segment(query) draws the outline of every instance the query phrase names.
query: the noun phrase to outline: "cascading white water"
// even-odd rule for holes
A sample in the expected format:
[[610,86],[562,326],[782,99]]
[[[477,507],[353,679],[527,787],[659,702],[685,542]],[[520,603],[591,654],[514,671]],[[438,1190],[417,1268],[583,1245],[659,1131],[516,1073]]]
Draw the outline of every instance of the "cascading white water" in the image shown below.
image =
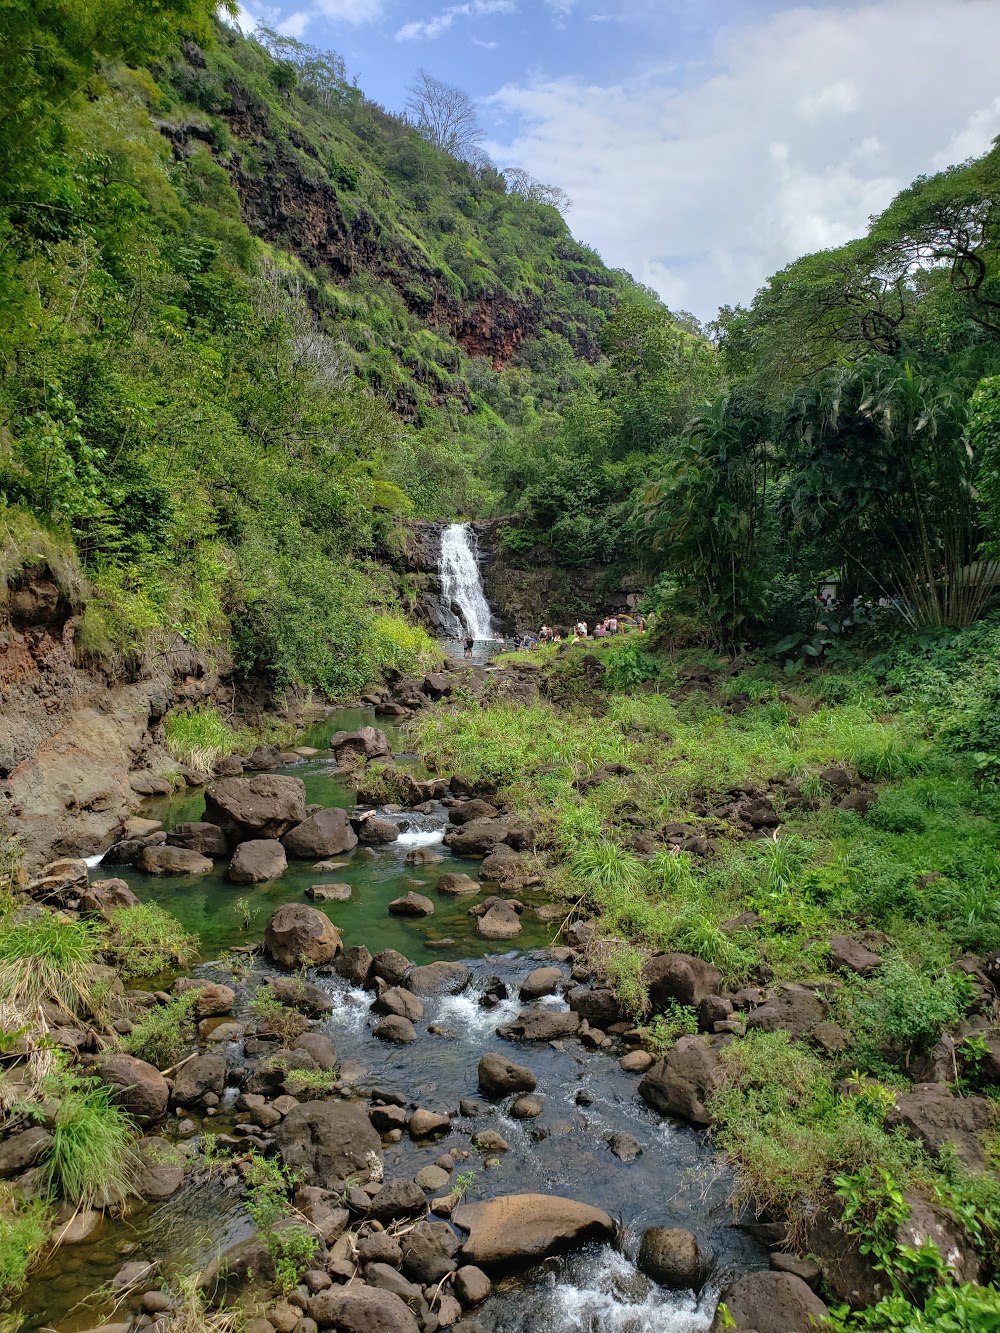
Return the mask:
[[442,586],[442,602],[445,615],[455,621],[454,638],[470,637],[479,641],[493,638],[491,610],[485,596],[478,562],[469,540],[469,524],[454,523],[447,526],[442,533],[439,569]]

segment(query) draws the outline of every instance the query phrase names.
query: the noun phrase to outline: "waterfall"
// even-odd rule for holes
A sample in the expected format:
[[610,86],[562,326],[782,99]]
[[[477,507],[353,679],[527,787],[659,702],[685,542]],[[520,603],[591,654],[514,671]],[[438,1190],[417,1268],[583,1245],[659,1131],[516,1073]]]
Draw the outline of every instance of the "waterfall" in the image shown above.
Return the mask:
[[453,638],[471,637],[479,642],[493,638],[491,610],[485,596],[477,558],[469,541],[469,524],[454,523],[447,526],[442,533],[439,567],[442,589],[442,606],[446,620],[453,624]]

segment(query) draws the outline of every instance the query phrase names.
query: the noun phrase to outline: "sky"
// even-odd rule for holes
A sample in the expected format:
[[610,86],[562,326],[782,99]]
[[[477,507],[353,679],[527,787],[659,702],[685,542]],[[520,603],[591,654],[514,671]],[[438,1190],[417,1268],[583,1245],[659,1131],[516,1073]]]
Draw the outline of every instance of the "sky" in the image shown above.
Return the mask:
[[801,254],[840,244],[864,231],[868,219],[914,178],[982,153],[1000,132],[1000,2],[989,0],[821,0],[798,5],[776,0],[341,0],[244,0],[243,27],[260,20],[302,40],[340,53],[367,96],[399,112],[418,67],[465,90],[477,100],[488,152],[499,167],[521,166],[541,181],[561,186],[574,201],[566,217],[576,237],[657,291],[668,305],[710,321],[721,304],[747,303],[768,276]]

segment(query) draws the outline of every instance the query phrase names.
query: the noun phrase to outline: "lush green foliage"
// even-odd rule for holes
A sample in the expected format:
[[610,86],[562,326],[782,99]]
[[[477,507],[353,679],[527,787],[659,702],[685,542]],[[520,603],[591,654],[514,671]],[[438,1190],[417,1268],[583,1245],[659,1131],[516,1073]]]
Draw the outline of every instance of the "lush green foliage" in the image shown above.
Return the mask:
[[142,1018],[134,1022],[131,1029],[121,1040],[122,1049],[162,1070],[173,1066],[189,1047],[194,1037],[194,1010],[198,996],[198,990],[191,990],[172,998],[169,1002],[151,1007]]
[[105,954],[125,980],[154,977],[170,968],[179,968],[197,957],[197,941],[172,915],[152,902],[113,910],[109,924],[105,929],[102,947]]

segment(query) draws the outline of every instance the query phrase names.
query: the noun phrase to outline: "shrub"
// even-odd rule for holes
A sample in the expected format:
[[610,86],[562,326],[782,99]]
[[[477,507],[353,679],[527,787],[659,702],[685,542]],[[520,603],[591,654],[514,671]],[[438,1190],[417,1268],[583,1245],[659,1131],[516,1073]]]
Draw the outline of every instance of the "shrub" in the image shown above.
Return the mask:
[[168,714],[165,725],[166,744],[171,755],[179,761],[203,772],[210,772],[217,759],[233,751],[238,738],[215,707],[205,706],[186,711],[174,711]]
[[301,1177],[299,1173],[292,1172],[276,1159],[265,1159],[253,1151],[249,1156],[244,1174],[246,1186],[245,1205],[258,1233],[262,1236],[275,1265],[277,1283],[282,1292],[288,1292],[296,1285],[303,1270],[308,1267],[319,1249],[319,1241],[313,1233],[298,1225],[280,1225],[289,1212],[288,1194]]
[[27,1200],[11,1185],[5,1183],[0,1188],[0,1294],[13,1294],[22,1288],[31,1265],[47,1241],[49,1230],[45,1199]]
[[947,972],[936,974],[921,971],[897,953],[886,958],[882,966],[872,978],[849,982],[842,994],[846,1023],[855,1034],[854,1057],[861,1066],[879,1071],[886,1067],[886,1062],[897,1062],[929,1049],[946,1029],[958,1023],[967,1009],[971,993],[969,978],[960,973]]
[[922,832],[926,826],[926,818],[919,802],[907,792],[895,789],[889,789],[882,792],[878,799],[868,812],[868,819],[876,827],[886,832],[900,834],[912,832]]
[[142,1059],[162,1070],[174,1065],[194,1038],[193,1013],[198,997],[198,990],[192,990],[172,998],[168,1003],[151,1007],[140,1020],[134,1023],[130,1032],[121,1038],[121,1047],[127,1053]]
[[198,956],[198,939],[185,930],[177,919],[156,904],[147,903],[114,910],[105,932],[103,947],[105,954],[124,980],[153,977],[171,968],[183,967]]

